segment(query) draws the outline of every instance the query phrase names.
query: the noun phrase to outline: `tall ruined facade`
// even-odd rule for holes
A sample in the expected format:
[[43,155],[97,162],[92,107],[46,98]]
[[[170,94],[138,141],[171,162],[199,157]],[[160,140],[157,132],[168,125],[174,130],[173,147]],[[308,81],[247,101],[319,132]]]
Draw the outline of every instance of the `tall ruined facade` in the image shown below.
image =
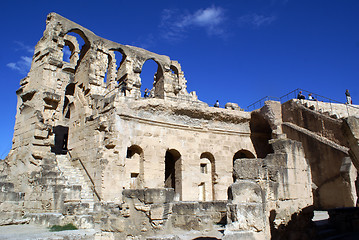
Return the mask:
[[[140,48],[119,44],[99,37],[87,29],[52,12],[47,19],[46,30],[35,48],[30,72],[20,83],[13,146],[7,158],[1,164],[1,189],[0,208],[4,213],[1,217],[2,225],[14,222],[31,221],[44,224],[62,224],[71,222],[81,228],[94,228],[98,231],[94,239],[144,239],[159,235],[178,236],[190,230],[194,231],[193,237],[208,236],[226,239],[264,239],[286,233],[280,232],[292,219],[293,215],[307,214],[304,210],[314,205],[320,207],[356,206],[356,169],[351,161],[355,154],[349,154],[349,145],[341,135],[329,135],[335,144],[327,145],[340,160],[332,175],[339,174],[332,185],[327,181],[328,177],[319,176],[320,169],[313,172],[319,157],[311,153],[310,144],[304,140],[305,126],[301,126],[292,115],[301,105],[294,101],[291,106],[269,101],[262,109],[252,112],[241,111],[232,103],[232,109],[213,108],[198,100],[196,94],[187,92],[186,80],[178,62]],[[146,98],[141,97],[141,69],[146,60],[154,60],[158,66],[150,96]],[[313,175],[316,182],[329,184],[329,188],[344,186],[346,193],[342,200],[326,201],[324,196],[329,195],[324,186],[314,186],[324,190],[313,190]],[[65,47],[71,51],[69,61],[64,60]],[[341,122],[332,123],[332,129],[341,129]],[[121,53],[122,61],[116,61],[115,55]]]

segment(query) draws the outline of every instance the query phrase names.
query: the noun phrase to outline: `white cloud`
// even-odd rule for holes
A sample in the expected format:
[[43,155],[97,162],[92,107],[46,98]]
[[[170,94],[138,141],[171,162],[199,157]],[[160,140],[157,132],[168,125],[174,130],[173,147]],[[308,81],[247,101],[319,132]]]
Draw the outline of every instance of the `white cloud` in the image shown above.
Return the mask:
[[224,13],[224,9],[214,6],[212,6],[204,9],[200,9],[193,13],[181,13],[180,11],[172,9],[165,9],[162,13],[162,17],[160,27],[162,30],[162,37],[168,40],[178,40],[184,38],[187,30],[193,27],[197,27],[202,28],[210,35],[215,35],[220,36],[224,34],[224,31],[222,26],[225,20]]
[[239,18],[239,21],[238,21],[240,25],[245,25],[243,24],[251,25],[257,27],[259,27],[269,25],[276,20],[276,17],[274,16],[267,16],[255,14],[247,14],[249,15],[245,15]]
[[13,70],[17,71],[21,74],[25,74],[30,70],[32,59],[31,57],[23,56],[22,56],[19,58],[21,59],[16,62],[11,62],[6,65],[8,67]]
[[33,54],[34,52],[34,48],[24,44],[23,42],[19,41],[15,41],[15,44],[19,45],[18,46],[15,50],[17,51],[24,50],[29,53]]

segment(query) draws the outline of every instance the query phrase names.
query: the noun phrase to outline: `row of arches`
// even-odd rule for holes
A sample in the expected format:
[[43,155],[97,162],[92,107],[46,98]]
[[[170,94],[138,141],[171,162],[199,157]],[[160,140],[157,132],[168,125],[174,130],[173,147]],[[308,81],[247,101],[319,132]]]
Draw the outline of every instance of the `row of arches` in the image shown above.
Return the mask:
[[[215,185],[218,181],[218,177],[216,169],[216,160],[213,154],[209,152],[204,152],[200,154],[197,162],[198,166],[195,173],[196,179],[192,180],[198,183],[198,196],[197,200],[202,201],[209,201],[216,200],[216,190]],[[178,200],[182,200],[184,192],[183,179],[183,161],[181,153],[175,149],[167,149],[164,155],[164,161],[163,186],[165,188],[173,188]],[[137,145],[133,145],[127,148],[126,159],[125,163],[126,169],[126,177],[129,179],[127,187],[131,189],[139,189],[147,187],[144,181],[144,163],[145,161],[143,149]],[[254,158],[255,156],[249,150],[241,150],[236,152],[233,156],[233,164],[236,159],[243,158]]]
[[[140,62],[138,67],[131,66],[129,62],[128,57],[123,49],[119,48],[111,48],[106,52],[101,50],[101,54],[106,54],[104,61],[99,62],[105,62],[104,66],[100,66],[100,71],[96,72],[102,72],[99,77],[104,87],[109,87],[119,86],[121,91],[121,86],[128,84],[127,81],[129,74],[138,74],[139,78],[137,82],[132,83],[138,90],[138,94],[143,97],[147,88],[148,92],[147,96],[158,97],[162,95],[158,92],[163,90],[163,80],[165,71],[161,63],[153,57],[149,56],[145,59],[144,56],[139,56],[136,62]],[[91,47],[91,45],[85,34],[80,29],[71,29],[64,37],[64,45],[62,49],[62,61],[70,63],[75,69],[68,68],[68,71],[72,71],[76,72],[83,58]],[[171,64],[169,73],[174,81],[179,82],[179,72],[180,70],[176,64]],[[121,93],[126,96],[133,95],[133,94],[126,93],[126,90]],[[128,86],[127,91],[131,91],[134,86]]]

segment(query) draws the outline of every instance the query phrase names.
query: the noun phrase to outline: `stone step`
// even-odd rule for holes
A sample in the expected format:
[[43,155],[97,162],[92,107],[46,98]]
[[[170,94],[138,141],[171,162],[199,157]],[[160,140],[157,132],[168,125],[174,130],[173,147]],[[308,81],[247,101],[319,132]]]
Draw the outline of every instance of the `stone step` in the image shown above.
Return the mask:
[[75,167],[69,159],[67,155],[58,155],[57,157],[58,167],[62,174],[67,180],[69,185],[80,185],[82,186],[81,195],[81,202],[90,204],[89,205],[89,209],[93,210],[94,203],[94,199],[93,192],[89,185],[88,180],[83,176],[83,172],[79,169]]
[[42,177],[42,178],[37,179],[37,182],[42,185],[62,185],[66,184],[66,182],[64,178],[56,177],[58,178],[47,178]]
[[58,178],[61,174],[60,172],[56,171],[42,171],[41,173],[41,177],[44,178]]

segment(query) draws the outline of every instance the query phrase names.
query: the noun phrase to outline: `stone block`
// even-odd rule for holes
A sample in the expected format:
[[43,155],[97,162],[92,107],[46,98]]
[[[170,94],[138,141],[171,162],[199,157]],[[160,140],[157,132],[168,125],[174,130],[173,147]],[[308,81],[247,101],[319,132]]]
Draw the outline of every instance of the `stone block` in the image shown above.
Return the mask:
[[156,189],[146,188],[148,189],[144,189],[144,200],[145,204],[156,203],[154,204],[161,203],[166,203],[173,202],[175,194],[173,189]]
[[252,231],[256,232],[260,231],[264,231],[265,227],[266,220],[266,216],[264,210],[264,205],[257,203],[250,204],[227,204],[227,219],[228,223],[227,228],[230,231]]
[[178,203],[174,203],[172,207],[172,211],[174,215],[197,215],[200,213],[199,204],[198,202],[180,202]]
[[247,180],[256,179],[265,179],[266,177],[266,169],[264,163],[262,159],[237,159],[234,164],[233,173],[235,179],[249,179]]
[[161,204],[157,205],[151,205],[150,212],[150,219],[153,220],[162,220],[164,217],[165,210],[164,208],[165,206]]
[[238,180],[230,186],[228,190],[228,198],[232,204],[251,203],[262,203],[265,201],[264,197],[264,193],[261,188],[257,183],[251,181],[245,180]]

